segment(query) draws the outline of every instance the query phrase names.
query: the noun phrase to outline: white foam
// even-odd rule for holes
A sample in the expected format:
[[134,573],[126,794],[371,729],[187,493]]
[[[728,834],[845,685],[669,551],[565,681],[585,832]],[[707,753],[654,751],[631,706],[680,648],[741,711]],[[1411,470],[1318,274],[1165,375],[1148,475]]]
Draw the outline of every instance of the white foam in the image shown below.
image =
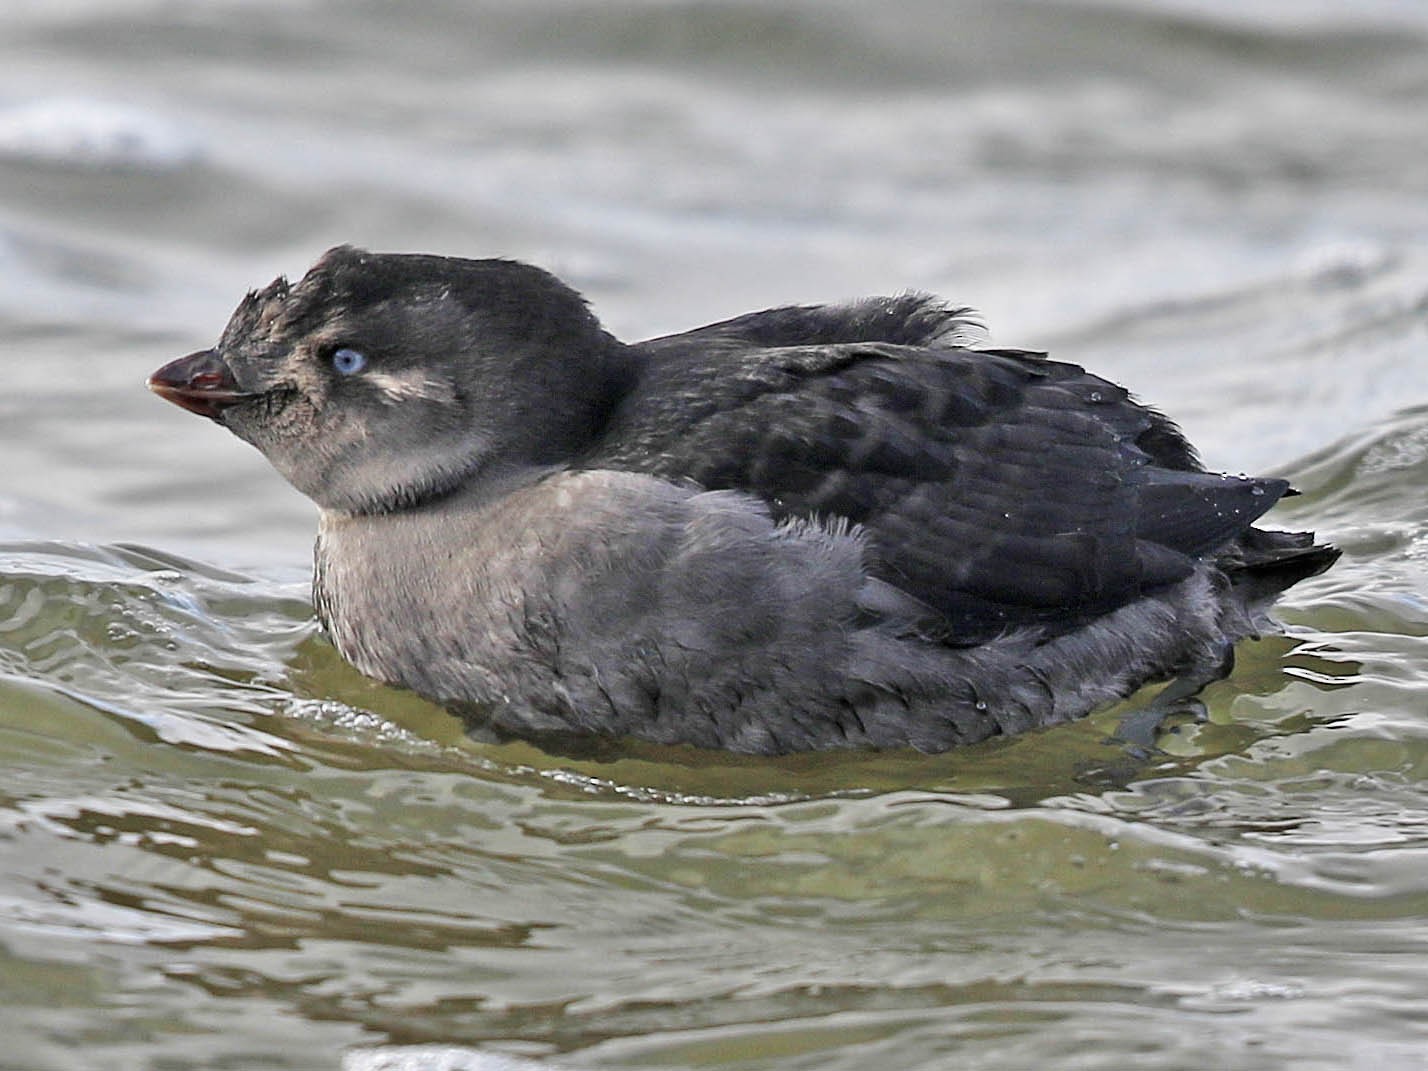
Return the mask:
[[186,166],[201,155],[197,140],[170,120],[139,108],[81,97],[53,97],[18,103],[0,108],[0,156],[86,167],[165,170]]
[[343,1055],[342,1071],[550,1071],[555,1065],[503,1054],[451,1046],[418,1045],[414,1046],[390,1046],[351,1050]]

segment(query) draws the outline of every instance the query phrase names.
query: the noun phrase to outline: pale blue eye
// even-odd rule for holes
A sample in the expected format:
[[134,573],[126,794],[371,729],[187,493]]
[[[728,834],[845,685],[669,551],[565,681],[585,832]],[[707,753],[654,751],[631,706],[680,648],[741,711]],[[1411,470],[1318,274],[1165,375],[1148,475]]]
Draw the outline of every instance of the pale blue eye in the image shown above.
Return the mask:
[[331,357],[332,366],[340,375],[353,375],[363,370],[367,363],[367,358],[363,353],[354,349],[345,347],[335,350]]

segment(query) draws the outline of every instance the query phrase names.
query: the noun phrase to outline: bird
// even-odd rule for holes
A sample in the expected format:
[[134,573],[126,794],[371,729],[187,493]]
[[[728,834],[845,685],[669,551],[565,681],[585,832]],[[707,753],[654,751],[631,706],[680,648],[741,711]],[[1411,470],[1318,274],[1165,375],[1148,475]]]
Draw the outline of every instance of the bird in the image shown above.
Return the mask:
[[1151,740],[1164,718],[1231,671],[1235,644],[1272,626],[1266,611],[1283,590],[1332,566],[1340,552],[1312,535],[1254,527],[1291,488],[1286,480],[1207,472],[1177,424],[1115,383],[1038,351],[992,347],[976,312],[918,291],[835,304],[777,307],[638,343],[624,343],[604,328],[583,296],[551,273],[522,261],[376,252],[342,245],[325,252],[296,284],[282,277],[244,297],[214,346],[163,365],[147,382],[160,397],[223,426],[256,449],[320,510],[312,576],[315,615],[338,652],[362,673],[436,701],[494,739],[639,741],[766,755],[839,748],[945,750],[1078,719],[1153,682],[1169,681],[1126,737]]

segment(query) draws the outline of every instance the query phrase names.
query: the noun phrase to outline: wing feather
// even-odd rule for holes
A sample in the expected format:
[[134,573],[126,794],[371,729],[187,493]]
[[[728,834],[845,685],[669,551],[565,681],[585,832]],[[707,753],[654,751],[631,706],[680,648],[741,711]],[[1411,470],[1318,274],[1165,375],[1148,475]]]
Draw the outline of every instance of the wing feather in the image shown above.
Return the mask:
[[1189,574],[1195,558],[1234,538],[1286,491],[1284,481],[1229,478],[1203,473],[1177,428],[1160,414],[1136,403],[1124,389],[1078,367],[1024,351],[959,349],[866,342],[760,348],[726,334],[704,330],[651,343],[642,377],[582,466],[626,468],[756,495],[780,518],[839,518],[864,526],[876,577],[942,616],[942,634],[951,643],[973,643],[1015,626],[1063,629]]

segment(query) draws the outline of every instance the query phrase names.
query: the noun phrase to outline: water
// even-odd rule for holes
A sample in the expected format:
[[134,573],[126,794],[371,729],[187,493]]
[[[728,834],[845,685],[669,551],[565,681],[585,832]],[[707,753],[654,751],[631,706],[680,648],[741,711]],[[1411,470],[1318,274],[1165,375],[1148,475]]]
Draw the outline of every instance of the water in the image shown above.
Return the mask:
[[[45,0],[0,10],[0,963],[0,1069],[150,1069],[913,1068],[1403,1069],[1428,1063],[1428,340],[1428,16],[1418,2],[1310,3],[1266,0],[974,3],[431,2]],[[526,257],[568,276],[621,335],[643,337],[771,304],[921,287],[985,309],[997,340],[1089,363],[1177,416],[1216,467],[1290,476],[1306,492],[1277,512],[1284,526],[1315,527],[1346,549],[1335,571],[1295,589],[1281,611],[1290,633],[1244,647],[1235,677],[1209,689],[1210,723],[1183,727],[1149,766],[1129,767],[1103,741],[1116,715],[949,756],[869,755],[762,760],[649,748],[579,762],[519,745],[474,745],[441,710],[361,679],[315,634],[305,590],[314,511],[243,444],[146,394],[142,378],[166,359],[210,343],[242,293],[343,240],[378,248]]]

